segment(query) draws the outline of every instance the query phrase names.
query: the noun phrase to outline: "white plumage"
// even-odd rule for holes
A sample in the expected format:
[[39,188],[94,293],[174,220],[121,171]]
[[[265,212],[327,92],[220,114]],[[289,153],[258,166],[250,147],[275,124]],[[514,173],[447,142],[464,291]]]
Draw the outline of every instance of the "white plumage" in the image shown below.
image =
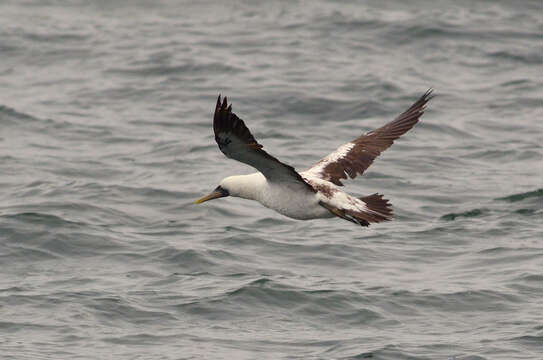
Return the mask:
[[325,200],[320,192],[310,191],[307,187],[295,182],[289,183],[280,183],[268,182],[266,178],[262,173],[258,172],[253,174],[232,176],[226,178],[221,181],[219,186],[227,191],[229,195],[257,201],[266,207],[274,210],[284,215],[295,219],[304,220],[320,218],[334,217],[331,213],[323,207],[319,205],[319,201]]

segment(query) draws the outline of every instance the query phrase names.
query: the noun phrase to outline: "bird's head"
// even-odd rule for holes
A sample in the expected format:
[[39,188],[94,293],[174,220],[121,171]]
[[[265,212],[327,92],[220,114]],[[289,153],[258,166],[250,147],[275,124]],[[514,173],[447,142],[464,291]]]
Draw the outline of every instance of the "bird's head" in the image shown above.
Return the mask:
[[220,184],[209,194],[197,200],[195,204],[199,204],[209,200],[215,199],[232,195],[233,196],[238,196],[239,189],[240,185],[239,176],[230,176],[221,180]]
[[194,203],[199,204],[200,204],[206,201],[215,199],[228,196],[230,195],[229,191],[220,185],[219,185],[209,194],[199,199]]
[[239,197],[247,199],[256,199],[259,187],[266,179],[259,173],[254,173],[256,174],[230,176],[223,179],[217,188],[209,194],[196,201],[196,205],[206,201],[223,197],[230,196]]

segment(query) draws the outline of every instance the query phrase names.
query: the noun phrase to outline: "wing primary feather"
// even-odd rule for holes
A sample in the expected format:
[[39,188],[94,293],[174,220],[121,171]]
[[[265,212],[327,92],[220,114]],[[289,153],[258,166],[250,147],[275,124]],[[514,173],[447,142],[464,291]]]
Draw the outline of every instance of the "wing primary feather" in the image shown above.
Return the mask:
[[354,178],[359,174],[362,174],[373,162],[376,157],[393,144],[393,142],[410,129],[417,123],[424,112],[427,102],[433,97],[433,89],[430,88],[414,103],[406,110],[389,123],[375,130],[370,131],[349,143],[343,145],[334,152],[321,160],[305,172],[310,174],[332,182],[337,185],[342,186],[341,179]]

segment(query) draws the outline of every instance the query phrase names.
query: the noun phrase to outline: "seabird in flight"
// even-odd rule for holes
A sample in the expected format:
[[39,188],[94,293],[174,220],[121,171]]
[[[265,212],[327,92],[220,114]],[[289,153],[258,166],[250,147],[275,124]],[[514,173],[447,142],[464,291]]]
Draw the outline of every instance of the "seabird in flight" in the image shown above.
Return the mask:
[[302,220],[339,217],[365,227],[372,223],[392,220],[392,205],[378,193],[358,198],[343,192],[341,179],[354,178],[365,171],[382,152],[392,145],[394,141],[413,127],[424,112],[426,103],[433,97],[431,88],[408,109],[391,122],[373,131],[370,131],[343,145],[307,170],[298,173],[293,167],[280,161],[263,150],[263,146],[256,141],[242,119],[235,115],[226,98],[221,102],[221,95],[217,101],[214,116],[213,127],[217,144],[224,155],[256,168],[258,172],[247,175],[230,176],[223,179],[215,190],[208,195],[196,201],[196,204],[226,196],[233,196],[253,200],[288,217]]

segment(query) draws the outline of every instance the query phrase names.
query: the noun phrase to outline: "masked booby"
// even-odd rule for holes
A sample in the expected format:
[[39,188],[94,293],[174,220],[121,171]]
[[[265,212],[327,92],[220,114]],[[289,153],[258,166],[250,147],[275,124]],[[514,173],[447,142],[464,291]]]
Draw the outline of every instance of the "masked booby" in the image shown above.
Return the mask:
[[196,204],[223,197],[232,196],[253,200],[288,217],[303,220],[338,217],[363,226],[392,219],[392,205],[378,193],[358,198],[348,194],[341,189],[343,179],[354,178],[365,171],[382,152],[392,145],[394,141],[413,127],[424,112],[426,103],[433,97],[431,88],[410,107],[391,122],[375,130],[370,131],[343,145],[307,170],[298,173],[293,167],[280,161],[263,150],[263,146],[256,141],[242,119],[232,112],[232,106],[228,104],[226,96],[222,101],[219,94],[214,114],[213,127],[215,138],[221,152],[229,158],[237,160],[255,168],[259,171],[253,174],[231,176],[224,178],[213,192],[197,200]]

